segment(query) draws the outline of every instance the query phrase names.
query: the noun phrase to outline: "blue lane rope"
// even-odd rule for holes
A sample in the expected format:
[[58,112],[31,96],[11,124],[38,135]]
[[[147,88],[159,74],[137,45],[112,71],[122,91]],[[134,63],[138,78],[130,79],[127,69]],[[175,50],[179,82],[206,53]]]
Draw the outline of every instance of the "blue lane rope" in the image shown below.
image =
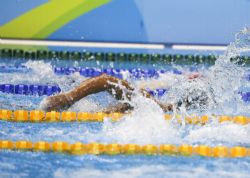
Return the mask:
[[[156,78],[160,76],[160,74],[163,74],[169,72],[173,72],[171,73],[179,75],[183,74],[182,72],[176,69],[170,70],[172,71],[167,70],[143,69],[134,68],[130,69],[120,69],[106,68],[102,69],[83,67],[54,67],[54,72],[59,75],[69,75],[78,72],[83,76],[86,77],[95,77],[100,75],[103,73],[119,78],[123,79],[123,73],[128,72],[130,77],[133,78],[137,79],[150,78]],[[27,72],[27,70],[29,70],[26,66],[20,65],[22,66],[0,66],[0,72]],[[249,81],[250,81],[250,74],[249,74],[244,78]]]
[[147,89],[147,90],[152,96],[157,97],[161,97],[169,91],[166,89],[157,89],[153,90]]
[[29,95],[35,95],[39,96],[46,95],[48,96],[61,92],[61,90],[58,86],[40,85],[33,85],[19,84],[15,85],[11,84],[1,84],[0,87],[0,91],[4,93],[12,94]]
[[[134,68],[132,69],[116,69],[110,68],[100,69],[84,67],[56,67],[55,66],[54,71],[56,74],[67,75],[69,75],[79,71],[80,75],[87,77],[94,77],[99,75],[103,73],[120,78],[124,78],[123,77],[122,73],[127,72],[129,73],[130,77],[138,79],[147,78],[156,78],[160,76],[160,74],[165,74],[163,73],[171,72],[174,74],[180,75],[184,73],[179,70],[175,69],[170,70],[172,71],[167,70],[143,69]],[[250,74],[249,74],[244,78],[249,81],[250,81]],[[197,71],[194,69],[190,71]]]
[[241,96],[243,101],[246,102],[250,102],[250,92],[239,92],[239,93]]
[[[164,70],[146,69],[135,69],[137,68],[129,69],[118,69],[108,68],[100,69],[84,67],[55,67],[54,70],[55,73],[61,75],[69,75],[78,72],[83,76],[86,77],[94,77],[99,75],[103,73],[119,78],[123,78],[123,77],[122,73],[127,72],[129,73],[130,77],[138,79],[143,78],[157,78],[161,74],[168,72],[169,71]],[[9,73],[14,72],[27,72],[28,68],[24,66],[0,66],[0,72],[5,72]],[[182,74],[182,72],[176,69],[174,69],[170,72],[172,72],[175,74]]]
[[[168,92],[168,89],[159,89],[153,90],[147,89],[147,90],[152,96],[157,97],[161,97]],[[250,92],[238,92],[238,94],[240,94],[243,101],[246,102],[250,102]]]
[[[0,92],[4,93],[13,94],[25,95],[29,95],[44,96],[42,95],[50,96],[61,92],[61,90],[59,86],[40,85],[33,85],[19,84],[15,85],[11,84],[0,84]],[[152,96],[157,97],[161,97],[168,92],[168,89],[164,89],[161,88],[154,90],[147,89],[147,90]],[[241,96],[243,101],[248,102],[250,101],[250,92],[239,92],[239,93]]]
[[6,73],[19,72],[27,72],[28,70],[28,68],[27,67],[22,65],[17,65],[19,66],[0,66],[0,72]]
[[[137,78],[137,79],[142,78],[155,78],[159,77],[159,75],[168,72],[165,70],[145,69],[121,69],[106,68],[104,69],[88,68],[78,67],[55,67],[53,71],[57,74],[69,75],[79,71],[80,75],[87,77],[94,77],[99,75],[103,73],[120,78],[124,78],[123,77],[122,73],[127,72],[130,74],[130,77]],[[175,74],[182,74],[182,72],[178,70],[175,69],[171,71]]]

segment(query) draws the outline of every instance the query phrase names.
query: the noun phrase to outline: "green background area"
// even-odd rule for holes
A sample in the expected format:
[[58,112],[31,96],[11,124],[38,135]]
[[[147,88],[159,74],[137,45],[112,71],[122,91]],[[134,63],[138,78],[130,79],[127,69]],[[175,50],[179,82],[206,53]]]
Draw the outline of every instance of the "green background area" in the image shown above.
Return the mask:
[[5,38],[18,38],[33,39],[31,38],[40,39],[44,39],[57,30],[74,19],[86,13],[111,1],[112,0],[50,0],[50,1],[35,8],[29,11],[14,19],[0,27],[0,37]]

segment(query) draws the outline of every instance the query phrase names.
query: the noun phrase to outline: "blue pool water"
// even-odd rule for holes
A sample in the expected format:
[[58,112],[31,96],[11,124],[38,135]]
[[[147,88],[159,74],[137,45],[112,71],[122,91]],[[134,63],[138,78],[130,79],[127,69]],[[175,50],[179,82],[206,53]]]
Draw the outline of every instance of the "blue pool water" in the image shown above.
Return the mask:
[[[138,95],[132,102],[135,108],[131,115],[125,116],[119,123],[112,123],[108,121],[101,123],[17,123],[0,121],[0,139],[39,141],[65,141],[72,143],[79,141],[86,143],[93,142],[114,143],[159,144],[188,144],[195,145],[202,144],[212,146],[222,145],[229,146],[250,146],[250,125],[239,125],[227,122],[220,124],[212,121],[206,125],[181,125],[174,122],[166,122],[162,110],[153,102]],[[239,53],[242,46],[237,50],[231,46],[228,51],[227,55],[221,57],[214,66],[206,66],[202,65],[196,66],[197,71],[206,77],[205,81],[193,83],[187,82],[186,77],[190,71],[190,66],[169,64],[143,64],[95,62],[74,61],[68,60],[61,61],[57,60],[50,61],[46,60],[32,61],[1,59],[0,66],[24,66],[30,69],[26,72],[20,71],[0,71],[1,84],[55,85],[60,87],[63,92],[71,89],[88,78],[76,73],[65,75],[59,75],[54,72],[54,67],[86,67],[107,68],[124,68],[163,69],[169,71],[156,78],[138,80],[133,78],[122,76],[138,87],[148,87],[154,89],[158,87],[170,89],[168,95],[164,96],[159,100],[174,100],[185,93],[187,88],[194,87],[202,88],[208,91],[212,89],[216,102],[204,110],[197,110],[185,111],[182,107],[179,114],[199,113],[197,114],[244,115],[249,116],[250,103],[242,101],[239,91],[250,91],[249,82],[246,78],[250,68],[246,66],[238,66],[229,62],[229,58]],[[103,156],[86,155],[82,156],[72,156],[63,154],[31,152],[9,151],[0,151],[0,177],[249,177],[250,158],[207,158],[196,156],[189,157],[177,156]],[[40,103],[47,96],[17,95],[0,92],[0,109],[21,109],[31,110],[40,108]],[[118,102],[106,93],[102,92],[85,98],[68,109],[72,111],[99,111],[112,103]],[[183,75],[175,74],[171,71],[178,69]]]

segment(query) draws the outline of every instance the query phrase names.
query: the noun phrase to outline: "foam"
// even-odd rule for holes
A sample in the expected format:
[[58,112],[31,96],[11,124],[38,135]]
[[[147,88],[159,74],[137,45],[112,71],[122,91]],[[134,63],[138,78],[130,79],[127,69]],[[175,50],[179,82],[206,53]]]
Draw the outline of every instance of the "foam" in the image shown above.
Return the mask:
[[193,145],[196,144],[203,144],[211,146],[215,146],[224,143],[229,146],[240,145],[250,145],[250,138],[249,140],[248,136],[250,133],[250,127],[249,125],[241,126],[235,124],[229,123],[223,123],[221,124],[212,124],[201,127],[194,128],[189,131],[183,138],[183,143],[188,143]]
[[116,142],[123,143],[134,143],[141,144],[152,143],[156,144],[168,141],[171,142],[170,140],[175,140],[176,136],[178,136],[178,132],[173,128],[171,126],[164,118],[164,114],[160,107],[153,101],[145,98],[139,95],[132,100],[132,104],[135,108],[131,115],[125,116],[122,120],[117,123],[112,123],[108,121],[104,122],[103,130],[102,134],[112,140]]

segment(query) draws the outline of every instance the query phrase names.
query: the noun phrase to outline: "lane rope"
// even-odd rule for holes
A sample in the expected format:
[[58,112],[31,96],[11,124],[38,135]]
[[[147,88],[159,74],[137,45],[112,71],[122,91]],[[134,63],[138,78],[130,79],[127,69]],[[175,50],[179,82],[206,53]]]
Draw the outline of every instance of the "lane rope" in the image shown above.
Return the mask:
[[[129,62],[155,63],[159,62],[168,63],[174,63],[178,64],[181,63],[188,64],[201,63],[214,64],[218,56],[209,54],[205,55],[197,54],[199,55],[189,54],[159,54],[153,53],[155,54],[143,53],[140,54],[136,53],[127,53],[119,52],[121,53],[105,52],[96,52],[86,51],[82,52],[78,51],[64,51],[42,50],[30,50],[14,49],[10,49],[4,48],[6,49],[0,49],[0,58],[7,59],[5,58],[12,59],[10,58],[19,59],[34,59],[32,60],[39,59],[37,60],[46,59],[56,59],[79,60],[83,60],[88,61],[92,60],[96,61],[106,61]],[[250,60],[250,56],[240,56],[233,58],[230,60],[240,64],[244,63],[249,65]]]
[[59,86],[42,85],[38,85],[16,84],[18,85],[10,84],[0,84],[0,92],[11,94],[28,95],[33,95],[40,96],[45,95],[50,96],[54,94],[59,93],[61,92],[61,88],[60,90]]
[[[93,77],[98,76],[104,73],[105,73],[112,76],[120,78],[124,78],[123,75],[124,73],[128,73],[130,78],[138,79],[147,78],[156,78],[160,76],[160,74],[163,74],[167,72],[171,72],[175,74],[182,74],[182,72],[176,69],[171,70],[167,70],[145,69],[134,68],[128,69],[122,69],[106,68],[100,69],[96,68],[84,67],[54,67],[54,72],[55,74],[64,75],[69,75],[77,72],[81,75],[85,77]],[[0,72],[10,73],[13,72],[26,72],[30,70],[31,69],[26,67],[26,66],[21,65],[19,66],[0,66]]]
[[175,74],[182,74],[182,72],[176,69],[175,69],[168,71],[167,70],[145,69],[134,68],[130,69],[118,69],[108,68],[100,69],[96,68],[80,67],[55,67],[54,70],[55,74],[68,75],[78,72],[80,73],[80,75],[87,77],[95,77],[100,75],[104,73],[118,78],[125,78],[122,76],[126,73],[130,74],[129,75],[129,77],[136,79],[149,78],[156,78],[163,74],[167,72],[171,72]]
[[[22,84],[16,84],[18,85],[10,84],[0,84],[0,92],[10,94],[27,95],[42,96],[47,95],[45,96],[50,96],[61,92],[61,90],[59,86],[41,85],[36,85],[30,84],[32,85]],[[168,89],[159,88],[159,89],[152,90],[148,89],[147,90],[152,96],[157,97],[161,97],[166,93],[168,92]],[[239,93],[241,96],[243,101],[248,102],[250,101],[250,92],[239,92]]]
[[[4,58],[31,59],[63,59],[80,60],[84,60],[88,61],[92,60],[107,61],[125,61],[134,62],[138,61],[143,62],[174,62],[185,61],[193,63],[201,63],[203,62],[212,63],[216,60],[217,56],[213,55],[199,55],[185,54],[187,55],[179,54],[152,54],[140,53],[142,54],[134,53],[127,53],[119,52],[121,53],[103,52],[93,52],[87,51],[83,52],[75,51],[64,51],[42,50],[34,50],[10,49],[0,49],[0,58],[6,59]],[[248,59],[248,56],[243,56],[242,59]]]
[[84,143],[78,142],[71,144],[67,142],[58,141],[52,142],[39,141],[37,142],[32,142],[24,140],[15,141],[7,140],[0,140],[0,150],[27,151],[42,152],[46,153],[47,152],[61,153],[73,155],[84,155],[88,154],[97,155],[143,155],[158,156],[156,155],[165,156],[199,156],[206,157],[225,158],[229,158],[250,157],[250,148],[246,147],[238,146],[231,147],[221,146],[209,147],[211,146],[202,145],[194,146],[185,144],[179,145],[165,144],[159,145],[146,144],[148,145],[128,144],[121,144],[113,143],[109,144],[97,143]]
[[[169,72],[171,72],[174,74],[180,75],[184,73],[183,72],[177,69],[166,70],[162,69],[161,70],[151,69],[130,68],[130,69],[109,68],[105,68],[101,69],[100,68],[82,67],[54,67],[54,73],[61,75],[69,75],[77,72],[81,75],[85,77],[95,77],[100,75],[104,73],[118,78],[125,78],[123,77],[125,73],[128,73],[130,78],[139,79],[153,78],[157,78],[162,74]],[[0,66],[0,72],[8,72],[6,73],[15,72],[26,72],[31,69],[26,67],[26,66],[21,65],[19,66]],[[249,81],[250,79],[250,74],[246,75],[245,79]],[[197,71],[194,67],[193,69],[190,69],[190,72]]]
[[[148,89],[147,90],[152,96],[157,97],[161,97],[165,95],[168,91],[168,89],[160,88],[154,90]],[[249,102],[250,100],[250,92],[243,92],[241,91],[237,93],[240,95],[241,95],[241,99],[245,102]]]
[[[102,122],[106,119],[109,119],[114,122],[121,120],[125,114],[119,113],[114,113],[108,114],[100,112],[96,113],[78,112],[79,113],[66,111],[60,113],[55,111],[47,112],[36,110],[29,111],[25,110],[17,110],[13,111],[9,110],[0,110],[0,120],[15,122],[27,122],[34,123],[57,122]],[[197,124],[204,125],[210,122],[215,121],[219,123],[227,122],[231,122],[236,124],[245,125],[250,123],[250,118],[246,116],[223,116],[225,115],[217,116],[205,116],[207,115],[199,116],[195,115],[187,116],[183,119],[179,114],[174,117],[171,115],[167,114],[164,116],[167,121],[175,121],[179,123],[185,122],[187,124]]]

